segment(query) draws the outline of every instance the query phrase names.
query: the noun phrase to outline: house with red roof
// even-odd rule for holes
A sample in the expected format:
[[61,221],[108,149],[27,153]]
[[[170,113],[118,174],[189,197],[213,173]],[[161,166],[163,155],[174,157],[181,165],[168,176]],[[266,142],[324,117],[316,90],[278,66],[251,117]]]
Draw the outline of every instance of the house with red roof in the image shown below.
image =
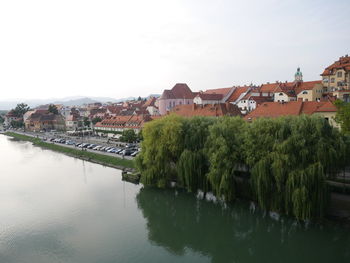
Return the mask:
[[161,115],[165,115],[175,107],[179,105],[188,105],[193,104],[193,100],[197,93],[192,92],[188,85],[184,83],[178,83],[170,90],[164,90],[161,96],[158,100],[159,108],[159,112]]
[[246,120],[251,121],[258,118],[274,118],[284,116],[298,116],[303,114],[310,115],[315,115],[320,116],[328,120],[333,127],[340,127],[335,121],[335,117],[337,109],[331,101],[300,101],[293,101],[281,103],[282,102],[265,102],[260,105],[253,111],[247,114],[245,117]]
[[227,102],[227,103],[199,105],[195,104],[189,105],[179,105],[172,109],[171,113],[173,113],[184,117],[203,116],[211,117],[230,116],[241,116],[241,113],[237,106]]

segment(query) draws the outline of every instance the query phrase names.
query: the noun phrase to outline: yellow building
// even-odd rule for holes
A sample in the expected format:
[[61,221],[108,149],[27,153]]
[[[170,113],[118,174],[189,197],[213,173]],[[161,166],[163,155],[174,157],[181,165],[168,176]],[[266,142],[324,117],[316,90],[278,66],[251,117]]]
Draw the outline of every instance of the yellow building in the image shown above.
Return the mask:
[[[340,57],[338,61],[336,61],[331,65],[327,67],[321,75],[322,77],[322,82],[325,92],[332,92],[334,96],[337,96],[337,98],[350,102],[350,58],[347,54],[346,56]],[[339,93],[340,90],[343,93]]]
[[308,101],[319,101],[322,97],[323,92],[323,88],[322,81],[309,81],[305,82],[300,82],[295,89],[295,92],[297,96],[297,100]]

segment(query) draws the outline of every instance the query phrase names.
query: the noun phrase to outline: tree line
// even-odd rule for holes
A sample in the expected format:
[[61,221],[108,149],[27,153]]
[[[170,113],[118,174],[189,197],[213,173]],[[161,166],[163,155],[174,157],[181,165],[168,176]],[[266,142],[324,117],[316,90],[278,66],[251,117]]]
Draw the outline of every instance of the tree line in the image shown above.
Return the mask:
[[286,117],[271,119],[262,118],[250,123],[238,117],[223,117],[217,118],[203,117],[185,118],[174,115],[170,115],[163,118],[147,123],[143,130],[142,151],[136,160],[136,165],[141,174],[141,182],[145,185],[151,185],[161,187],[166,187],[173,181],[177,181],[177,186],[185,188],[190,192],[201,190],[205,193],[209,191],[226,201],[233,201],[238,197],[242,195],[256,201],[263,209],[276,211],[293,216],[302,220],[313,218],[321,218],[327,208],[329,196],[326,180],[334,175],[347,164],[349,153],[349,144],[346,137],[333,127],[323,118],[312,116]]

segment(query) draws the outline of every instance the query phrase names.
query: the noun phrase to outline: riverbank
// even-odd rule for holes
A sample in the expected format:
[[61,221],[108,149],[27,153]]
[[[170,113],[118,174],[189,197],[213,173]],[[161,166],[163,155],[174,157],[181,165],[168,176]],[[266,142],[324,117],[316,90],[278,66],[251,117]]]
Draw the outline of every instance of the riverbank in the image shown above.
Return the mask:
[[6,132],[3,134],[20,140],[32,142],[34,145],[38,146],[58,152],[63,153],[70,156],[91,162],[107,166],[114,168],[123,170],[134,171],[134,163],[132,160],[122,159],[116,157],[85,151],[74,149],[59,145],[42,141],[41,139],[20,134],[13,132]]

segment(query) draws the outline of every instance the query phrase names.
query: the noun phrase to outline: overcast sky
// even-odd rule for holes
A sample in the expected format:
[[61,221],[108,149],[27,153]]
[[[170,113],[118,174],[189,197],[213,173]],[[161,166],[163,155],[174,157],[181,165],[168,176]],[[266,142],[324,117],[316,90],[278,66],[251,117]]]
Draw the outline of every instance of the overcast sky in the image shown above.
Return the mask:
[[132,0],[116,1],[62,0],[58,1],[42,0],[9,0],[0,2],[0,100],[15,98],[31,99],[82,95],[87,96],[106,96],[117,98],[132,96],[145,96],[151,93],[161,93],[163,89],[168,89],[178,82],[186,82],[194,91],[252,83],[259,84],[266,82],[292,80],[297,67],[301,67],[305,80],[317,80],[323,69],[343,55],[350,54],[350,0],[344,0],[201,0]]

